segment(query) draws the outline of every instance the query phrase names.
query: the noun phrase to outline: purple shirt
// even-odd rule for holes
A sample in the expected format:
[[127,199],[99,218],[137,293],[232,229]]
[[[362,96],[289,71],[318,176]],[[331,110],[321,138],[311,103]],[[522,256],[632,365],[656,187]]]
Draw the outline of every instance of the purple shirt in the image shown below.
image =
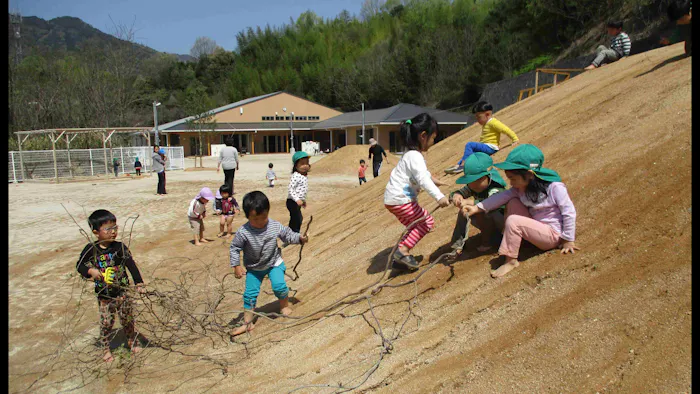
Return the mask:
[[538,221],[548,225],[558,233],[563,240],[570,241],[575,241],[575,229],[576,211],[567,191],[566,186],[560,182],[552,182],[547,189],[547,196],[536,203],[532,203],[525,194],[520,192],[516,189],[512,188],[494,195],[475,205],[486,212],[497,209],[512,199],[517,197],[527,208],[532,218]]

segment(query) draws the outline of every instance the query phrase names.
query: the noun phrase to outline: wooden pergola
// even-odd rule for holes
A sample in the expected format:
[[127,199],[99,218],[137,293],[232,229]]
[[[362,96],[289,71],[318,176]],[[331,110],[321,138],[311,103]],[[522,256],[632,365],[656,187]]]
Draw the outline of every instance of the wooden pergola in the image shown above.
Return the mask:
[[150,131],[153,129],[149,127],[113,127],[111,128],[71,128],[49,129],[22,131],[14,132],[17,136],[20,161],[20,168],[23,181],[25,176],[24,165],[22,153],[22,145],[31,135],[48,135],[52,143],[52,148],[55,180],[57,184],[59,180],[56,156],[56,144],[64,135],[68,153],[68,163],[71,176],[73,176],[72,172],[70,154],[70,144],[75,137],[80,134],[101,134],[103,143],[106,179],[109,180],[109,171],[107,157],[107,143],[115,133],[120,134],[139,134],[145,136],[150,147]]

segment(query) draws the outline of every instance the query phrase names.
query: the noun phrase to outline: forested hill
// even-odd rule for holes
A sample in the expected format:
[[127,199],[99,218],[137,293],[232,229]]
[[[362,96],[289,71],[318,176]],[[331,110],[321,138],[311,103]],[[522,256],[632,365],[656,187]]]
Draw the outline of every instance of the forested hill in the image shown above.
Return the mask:
[[[109,36],[74,18],[65,17],[48,21],[27,17],[23,25],[23,57],[16,65],[13,61],[13,36],[10,31],[10,130],[50,127],[83,127],[153,125],[151,102],[157,99],[164,104],[159,111],[160,121],[166,122],[245,98],[275,91],[283,90],[343,111],[359,110],[361,102],[368,108],[380,108],[404,102],[460,111],[476,100],[485,84],[513,76],[551,62],[563,53],[573,57],[591,50],[598,44],[605,43],[604,22],[610,18],[621,18],[633,39],[654,21],[665,18],[663,0],[552,0],[535,2],[526,0],[365,0],[360,17],[344,11],[332,19],[322,19],[311,10],[284,26],[249,28],[237,34],[237,50],[228,51],[218,48],[194,62],[180,62],[175,56],[159,53],[147,54],[150,49],[139,45],[112,45]],[[27,49],[44,45],[52,50],[38,53]],[[121,37],[129,39],[130,30],[121,28]],[[100,41],[109,45],[83,45]],[[80,52],[69,50],[82,45]],[[232,26],[232,33],[241,29]],[[28,107],[27,102],[39,103]]]

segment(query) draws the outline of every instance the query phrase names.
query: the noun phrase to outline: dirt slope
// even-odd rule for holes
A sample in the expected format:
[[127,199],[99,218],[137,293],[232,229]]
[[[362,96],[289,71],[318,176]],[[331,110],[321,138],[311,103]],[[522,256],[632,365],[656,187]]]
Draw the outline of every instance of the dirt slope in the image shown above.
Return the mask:
[[[283,330],[275,323],[261,320],[251,337],[229,345],[205,343],[187,352],[222,357],[236,363],[225,376],[214,364],[199,356],[158,358],[160,349],[153,350],[153,361],[126,386],[117,381],[98,383],[91,390],[147,392],[286,392],[303,385],[356,385],[376,362],[381,349],[377,321],[386,336],[398,336],[388,354],[358,392],[388,393],[659,392],[690,392],[691,353],[691,58],[680,59],[682,44],[641,54],[584,74],[498,112],[496,117],[511,127],[525,143],[537,144],[546,156],[545,165],[560,172],[578,212],[576,241],[582,250],[574,255],[523,251],[521,266],[499,281],[489,278],[490,264],[497,256],[468,251],[456,262],[437,265],[412,286],[384,290],[374,297],[372,312],[366,302],[344,308],[336,314]],[[316,208],[309,246],[305,248],[300,280],[288,284],[297,291],[294,316],[305,315],[375,281],[403,228],[381,203],[388,170],[379,179]],[[429,168],[438,176],[461,155],[465,141],[477,140],[480,130],[476,124],[436,145],[426,155]],[[420,242],[413,253],[424,256],[423,263],[446,250],[457,210],[452,207],[435,212],[437,228]],[[221,267],[221,277],[227,272],[226,249],[205,257]],[[235,295],[222,302],[221,309],[240,308],[240,296]],[[283,250],[289,266],[296,261],[297,245]],[[158,254],[174,250],[175,241],[163,238]],[[423,192],[418,200],[430,210],[437,205]],[[273,296],[262,292],[257,304],[263,306],[275,300]],[[326,393],[333,389],[318,387],[295,391]],[[413,273],[390,279],[396,284],[414,277]],[[511,149],[495,154],[494,161],[502,161]],[[241,291],[244,283],[237,281],[231,289]],[[156,253],[145,245],[140,253]],[[458,176],[442,177],[453,182]],[[409,303],[417,293],[417,304]]]
[[[366,173],[367,180],[372,180],[372,161],[368,159],[368,153],[369,145],[349,145],[339,149],[324,157],[312,166],[312,174],[325,174],[357,176],[357,172],[359,165],[359,160],[364,159],[368,166]],[[399,159],[399,157],[391,153],[387,152],[389,162],[385,159],[383,162],[381,173],[390,172],[395,166]]]

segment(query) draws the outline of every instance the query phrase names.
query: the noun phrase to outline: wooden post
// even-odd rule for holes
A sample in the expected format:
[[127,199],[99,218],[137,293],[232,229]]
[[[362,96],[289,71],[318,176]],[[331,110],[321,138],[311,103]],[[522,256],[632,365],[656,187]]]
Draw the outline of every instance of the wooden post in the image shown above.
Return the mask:
[[254,154],[255,152],[255,134],[249,134],[249,138],[251,143],[251,154]]
[[334,147],[333,144],[333,130],[329,130],[330,138],[330,147],[329,152],[333,152]]
[[103,150],[105,169],[105,176],[108,181],[109,179],[109,175],[107,157],[107,139],[104,132],[102,133],[103,139]]
[[93,160],[92,149],[89,149],[90,165],[91,172],[91,176],[94,176]]
[[58,183],[58,179],[57,162],[55,149],[55,145],[56,139],[54,139],[54,133],[50,133],[50,137],[52,142],[52,153],[54,165],[55,180],[57,184]]
[[72,166],[70,152],[70,139],[67,133],[66,136],[67,151],[68,157],[68,162],[70,177],[73,178]]
[[553,86],[556,86],[557,82],[557,75],[559,75],[555,73],[553,79]]
[[22,146],[23,141],[22,140],[19,134],[17,134],[18,144],[19,153],[20,159],[20,165],[21,179],[24,181],[25,174],[24,169],[23,163]]
[[123,147],[120,147],[120,153],[121,163],[122,173],[122,174],[126,173],[124,172],[124,168],[123,151]]
[[287,138],[289,137],[285,138],[286,145],[286,149],[287,153],[290,153],[289,144],[289,138]]
[[10,152],[12,164],[13,179],[13,183],[17,184],[18,182],[17,178],[16,173],[14,158],[14,152]]
[[533,95],[537,93],[538,87],[538,75],[539,71],[540,70],[536,69],[535,82],[535,86],[534,90]]

